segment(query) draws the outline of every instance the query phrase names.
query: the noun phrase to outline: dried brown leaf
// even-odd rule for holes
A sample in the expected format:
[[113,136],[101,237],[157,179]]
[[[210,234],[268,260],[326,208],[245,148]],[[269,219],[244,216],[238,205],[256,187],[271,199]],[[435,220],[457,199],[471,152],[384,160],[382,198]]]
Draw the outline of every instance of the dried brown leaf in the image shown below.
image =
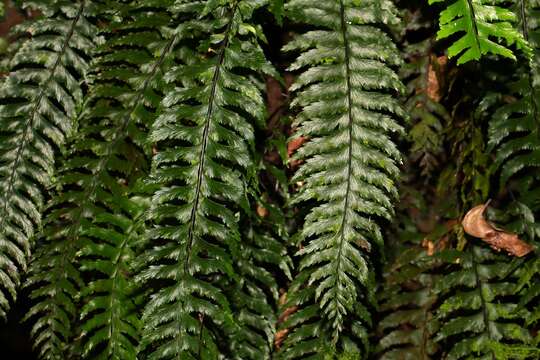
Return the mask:
[[[274,344],[275,348],[279,350],[288,333],[289,333],[289,329],[287,327],[276,332],[274,340]],[[296,312],[298,310],[298,306],[293,306],[285,309],[280,315],[277,322],[278,325],[282,323],[287,320],[289,316]],[[279,299],[279,305],[284,306],[287,301],[287,293],[283,292]]]
[[432,99],[433,101],[438,102],[441,100],[440,89],[439,81],[436,73],[432,65],[430,64],[428,69],[428,73],[427,90],[426,92],[428,97]]
[[289,329],[283,329],[276,332],[274,340],[274,345],[277,350],[279,350],[289,331]]
[[287,144],[287,148],[288,156],[291,157],[294,153],[299,148],[305,143],[306,139],[305,137],[301,136],[292,140]]
[[468,211],[464,218],[462,222],[463,227],[465,232],[470,235],[479,238],[484,238],[496,231],[484,218],[483,214],[488,204],[483,204],[475,207]]
[[501,230],[496,228],[486,220],[483,214],[489,203],[476,206],[467,213],[462,221],[462,225],[466,233],[475,237],[480,238],[497,251],[505,250],[508,254],[520,257],[525,256],[533,250],[533,247],[520,239],[519,239],[518,235]]

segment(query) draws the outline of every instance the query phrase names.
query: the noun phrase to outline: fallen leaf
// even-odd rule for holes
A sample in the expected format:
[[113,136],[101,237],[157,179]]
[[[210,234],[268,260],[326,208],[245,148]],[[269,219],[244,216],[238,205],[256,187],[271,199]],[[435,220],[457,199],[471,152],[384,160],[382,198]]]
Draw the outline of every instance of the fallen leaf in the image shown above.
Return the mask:
[[476,206],[466,214],[462,222],[463,229],[468,234],[475,237],[480,238],[497,251],[505,250],[511,255],[522,257],[533,251],[533,247],[520,239],[517,234],[510,233],[496,228],[486,220],[483,214],[489,203]]
[[488,236],[496,231],[484,218],[483,214],[488,205],[487,203],[483,205],[479,205],[470,210],[465,216],[462,222],[463,227],[465,232],[470,235],[479,238],[484,238]]

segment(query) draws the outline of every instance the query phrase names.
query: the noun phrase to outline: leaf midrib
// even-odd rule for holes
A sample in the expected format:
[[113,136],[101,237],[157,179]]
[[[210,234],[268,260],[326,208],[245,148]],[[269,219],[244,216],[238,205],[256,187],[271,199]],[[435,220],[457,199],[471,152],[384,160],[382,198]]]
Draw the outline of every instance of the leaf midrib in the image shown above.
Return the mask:
[[[352,160],[353,156],[352,152],[353,142],[353,136],[352,129],[354,121],[352,110],[353,106],[351,77],[350,60],[351,57],[349,40],[347,34],[345,7],[343,0],[340,0],[340,12],[341,32],[343,37],[345,70],[347,91],[346,92],[347,99],[348,126],[348,140],[347,181],[343,214],[342,220],[338,235],[339,239],[336,269],[335,273],[336,283],[336,287],[338,287],[342,271],[341,270],[342,254],[345,243],[345,228],[347,225],[351,188],[352,166]],[[338,340],[339,333],[337,329],[334,329],[335,333],[334,334],[333,343]],[[341,318],[341,315],[338,311],[335,316]]]
[[479,35],[478,26],[476,20],[476,16],[474,8],[473,0],[465,0],[469,9],[471,23],[476,45],[480,54],[479,53],[480,57],[482,54],[482,50],[480,42]]
[[220,78],[221,70],[224,61],[226,49],[229,43],[229,36],[232,28],[233,18],[239,2],[235,2],[230,13],[230,20],[227,25],[224,35],[224,39],[218,56],[218,60],[213,75],[208,104],[207,112],[205,116],[201,148],[199,155],[197,174],[197,180],[195,190],[195,197],[191,211],[190,216],[186,249],[187,257],[184,263],[184,269],[185,273],[189,273],[189,266],[191,259],[193,246],[195,239],[195,228],[198,215],[198,210],[200,202],[202,184],[204,176],[204,169],[208,144],[209,130],[214,110],[216,92],[218,83]]

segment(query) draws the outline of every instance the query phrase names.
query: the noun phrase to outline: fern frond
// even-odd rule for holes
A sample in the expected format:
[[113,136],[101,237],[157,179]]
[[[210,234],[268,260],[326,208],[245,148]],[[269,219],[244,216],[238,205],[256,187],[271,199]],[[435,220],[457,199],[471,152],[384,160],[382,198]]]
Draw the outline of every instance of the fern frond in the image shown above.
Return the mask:
[[443,349],[447,349],[446,359],[477,358],[484,358],[495,359],[498,353],[512,353],[512,346],[519,345],[523,348],[531,347],[531,335],[524,325],[524,321],[529,315],[528,311],[524,309],[517,311],[518,305],[509,299],[516,294],[517,277],[515,272],[508,271],[512,264],[507,262],[504,256],[496,255],[487,247],[471,246],[464,252],[454,252],[448,251],[445,255],[445,259],[451,266],[447,272],[436,285],[436,291],[443,300],[437,311],[437,317],[441,324],[440,328],[436,336],[436,340]]
[[378,359],[385,360],[397,359],[424,360],[436,358],[438,347],[434,340],[434,336],[438,328],[438,323],[434,315],[434,306],[438,298],[433,290],[436,283],[440,280],[437,275],[430,273],[437,266],[437,262],[434,256],[429,256],[424,249],[417,246],[413,246],[402,252],[396,260],[388,268],[385,272],[385,280],[384,289],[379,298],[381,299],[379,311],[385,315],[379,323],[377,333],[380,337],[378,348]]
[[[316,30],[299,35],[285,47],[286,51],[302,51],[289,70],[302,71],[291,89],[297,94],[291,105],[301,109],[294,122],[298,127],[295,135],[310,139],[298,151],[294,158],[305,161],[292,180],[303,183],[292,203],[316,202],[307,216],[300,236],[305,242],[298,255],[302,256],[299,274],[289,294],[289,305],[302,307],[283,327],[298,327],[288,337],[282,357],[291,358],[315,353],[339,344],[340,351],[363,353],[354,343],[365,340],[365,328],[369,321],[369,312],[364,304],[369,304],[373,285],[370,279],[370,253],[383,242],[378,220],[391,218],[397,193],[394,182],[399,172],[396,163],[401,161],[399,152],[390,135],[403,131],[394,118],[405,116],[393,94],[404,90],[398,76],[389,66],[400,65],[401,58],[391,39],[378,26],[398,21],[393,5],[386,1],[348,1],[316,2],[304,0],[292,0],[286,6],[287,15],[294,21],[315,26]],[[351,337],[342,335],[346,326]],[[314,300],[316,305],[307,305]]]
[[229,342],[232,354],[239,359],[270,359],[273,351],[276,330],[279,294],[278,281],[279,276],[291,279],[291,260],[287,255],[283,240],[284,232],[280,224],[283,220],[283,215],[278,207],[269,203],[259,202],[268,212],[267,218],[261,218],[254,214],[242,226],[242,242],[239,249],[238,257],[235,261],[241,281],[230,286],[227,292],[231,303],[231,308],[240,327],[239,331],[231,336]]
[[[136,358],[136,348],[139,337],[140,323],[134,299],[135,295],[135,285],[131,276],[133,272],[132,265],[135,255],[134,246],[144,231],[144,223],[140,221],[142,212],[145,208],[144,199],[129,199],[116,196],[110,199],[109,205],[112,211],[97,214],[92,224],[83,227],[82,234],[89,239],[86,244],[80,251],[78,255],[82,257],[80,270],[94,278],[81,292],[83,306],[80,313],[80,317],[83,322],[82,326],[83,348],[81,354],[82,358],[95,359],[108,359],[123,360]],[[100,273],[100,277],[96,278],[95,273]]]
[[[91,237],[98,225],[112,231],[115,219],[125,216],[125,211],[113,204],[126,204],[136,180],[148,172],[147,155],[150,151],[146,144],[147,131],[155,117],[154,112],[161,99],[160,90],[161,67],[172,55],[174,36],[164,36],[159,30],[166,29],[170,21],[170,14],[160,8],[144,9],[127,5],[127,10],[118,2],[117,13],[128,12],[119,22],[108,25],[112,35],[96,56],[93,71],[96,75],[80,122],[79,131],[64,160],[56,182],[57,188],[48,210],[40,246],[31,267],[27,286],[34,288],[31,296],[35,303],[26,317],[35,318],[32,333],[35,346],[40,349],[41,359],[65,358],[72,349],[68,349],[76,333],[75,321],[80,300],[87,304],[86,312],[102,294],[95,294],[95,281],[87,287],[81,300],[79,293],[84,287],[83,277],[92,280],[91,274],[80,275],[78,252],[94,244],[108,248],[112,245],[104,239]],[[107,335],[105,347],[112,351],[105,354],[107,358],[125,358],[122,351],[128,344],[118,347],[111,342],[122,337],[126,329],[112,326],[113,318],[98,318],[104,322],[97,325],[90,312],[83,326],[86,351],[85,356],[93,356],[97,346],[93,326],[107,327],[113,332]],[[121,247],[130,235],[123,232],[124,240],[115,242],[117,252],[124,251]],[[117,268],[129,266],[123,257],[120,262],[107,265]],[[99,219],[108,219],[112,222],[109,229]],[[109,299],[120,299],[109,293]]]
[[501,170],[499,184],[502,189],[514,174],[521,173],[526,169],[531,168],[537,169],[540,165],[540,65],[540,27],[538,21],[540,17],[540,0],[522,0],[517,3],[524,37],[529,40],[533,48],[533,56],[528,68],[521,67],[516,72],[518,79],[509,86],[510,96],[507,96],[507,103],[499,108],[494,114],[490,122],[489,131],[489,150],[495,150],[496,155],[494,167]]
[[518,288],[520,290],[520,296],[519,309],[528,309],[530,313],[526,320],[526,327],[532,331],[530,332],[537,335],[534,341],[535,346],[540,346],[540,336],[538,333],[538,329],[540,325],[540,259],[538,258],[529,259],[524,266],[524,269],[520,277],[518,284]]
[[[485,0],[456,0],[440,13],[440,30],[437,35],[437,39],[445,39],[457,33],[465,33],[447,49],[449,58],[458,57],[458,65],[473,60],[478,60],[483,56],[489,53],[509,58],[516,59],[515,55],[508,47],[515,44],[519,49],[529,52],[528,44],[520,32],[515,29],[512,23],[516,21],[516,15],[510,10],[500,6],[491,5]],[[506,47],[493,40],[493,38],[506,41]],[[429,4],[444,2],[446,0],[429,0]]]
[[409,131],[409,137],[412,143],[411,152],[412,160],[418,163],[422,170],[420,174],[428,178],[438,165],[438,157],[443,150],[443,131],[445,124],[450,121],[450,116],[445,108],[440,102],[438,71],[439,64],[435,55],[431,53],[432,49],[432,39],[429,38],[419,43],[409,45],[405,51],[407,55],[406,59],[407,63],[402,68],[402,76],[407,83],[408,94],[405,104],[405,109],[410,116],[413,124]]
[[45,189],[49,186],[53,171],[55,154],[63,144],[70,133],[82,102],[83,93],[81,88],[87,74],[89,55],[95,45],[95,27],[88,18],[94,16],[85,1],[36,1],[44,13],[51,16],[36,21],[29,29],[31,37],[19,50],[11,60],[9,77],[4,80],[0,93],[0,262],[0,317],[5,317],[10,302],[16,299],[16,290],[20,283],[20,274],[26,270],[31,247],[30,241],[40,224]]
[[248,172],[252,172],[253,163],[250,149],[253,145],[253,124],[264,121],[265,107],[260,91],[251,76],[269,72],[271,68],[258,44],[261,29],[250,22],[253,11],[264,3],[247,0],[233,1],[188,1],[174,8],[179,12],[189,12],[193,19],[183,25],[199,30],[192,39],[197,50],[190,58],[190,63],[182,63],[166,72],[165,79],[176,87],[168,93],[162,103],[163,110],[152,129],[150,140],[156,143],[157,154],[154,156],[150,182],[158,188],[153,197],[148,219],[154,224],[149,231],[152,247],[142,257],[146,269],[139,274],[140,281],[154,287],[155,291],[144,310],[141,350],[148,359],[163,359],[173,357],[188,359],[215,359],[227,340],[217,341],[236,327],[229,301],[218,281],[221,277],[237,278],[232,261],[239,249],[240,232],[238,225],[240,211],[249,212],[245,184]]
[[[518,234],[520,238],[526,240],[534,245],[538,248],[538,240],[540,237],[540,223],[538,223],[535,216],[540,208],[540,203],[537,198],[539,190],[537,185],[535,190],[531,191],[528,189],[518,195],[522,201],[513,201],[504,212],[491,214],[490,219],[494,219],[499,223],[504,224],[504,228],[511,232]],[[525,258],[513,261],[513,265],[521,271],[518,272],[519,278],[517,284],[517,289],[519,297],[519,307],[515,310],[527,309],[529,312],[525,322],[526,327],[530,330],[531,334],[536,334],[535,342],[536,346],[540,345],[540,337],[538,333],[540,322],[540,259],[535,253]],[[532,353],[538,357],[539,352]]]

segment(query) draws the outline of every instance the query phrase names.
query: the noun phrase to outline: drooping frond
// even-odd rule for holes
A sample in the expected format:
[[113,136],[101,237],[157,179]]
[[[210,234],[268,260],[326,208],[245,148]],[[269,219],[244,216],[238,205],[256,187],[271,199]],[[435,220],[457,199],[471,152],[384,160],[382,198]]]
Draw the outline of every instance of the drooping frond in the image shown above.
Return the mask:
[[279,293],[278,282],[279,277],[291,278],[290,271],[291,261],[287,254],[284,244],[283,215],[278,207],[272,204],[263,202],[259,199],[259,206],[264,206],[266,213],[262,218],[255,213],[249,218],[244,220],[242,224],[242,242],[239,248],[238,257],[235,262],[238,274],[241,280],[231,285],[227,291],[230,301],[232,310],[240,328],[228,341],[232,353],[239,359],[270,359],[273,351],[276,332]]
[[[520,294],[519,309],[526,309],[530,312],[526,320],[525,326],[529,329],[532,334],[536,334],[533,344],[539,349],[540,349],[540,334],[537,332],[540,327],[540,259],[537,257],[529,259],[523,267],[524,269],[522,272],[519,280],[517,289],[520,290]],[[539,351],[533,354],[540,356],[540,350]]]
[[420,166],[422,175],[428,179],[439,165],[439,157],[443,151],[443,131],[445,124],[449,122],[450,116],[444,106],[440,103],[442,90],[438,76],[444,66],[445,57],[439,58],[432,52],[432,45],[433,39],[429,38],[418,43],[408,44],[405,50],[406,55],[405,59],[406,63],[402,68],[401,74],[407,86],[407,97],[405,103],[405,108],[413,123],[408,133],[412,143],[411,152],[412,160]]
[[167,71],[165,80],[176,87],[167,93],[162,103],[163,109],[152,130],[150,140],[156,144],[150,182],[156,188],[149,213],[151,247],[141,258],[147,268],[140,273],[139,280],[156,290],[144,309],[141,351],[148,359],[182,358],[187,359],[216,359],[228,340],[218,340],[237,329],[229,301],[222,286],[221,278],[227,277],[232,281],[239,281],[231,258],[238,258],[240,234],[238,223],[241,210],[249,212],[245,185],[247,174],[253,172],[253,163],[250,149],[253,145],[253,127],[256,122],[263,122],[265,114],[264,101],[253,77],[271,70],[258,44],[261,28],[251,23],[252,12],[264,3],[250,0],[228,1],[189,1],[175,7],[175,11],[189,13],[192,19],[184,24],[197,51],[190,56],[189,60]]
[[[440,30],[437,35],[437,39],[445,39],[457,33],[465,33],[448,48],[449,57],[458,57],[458,65],[473,60],[478,60],[483,56],[489,53],[515,59],[515,54],[507,47],[514,45],[528,53],[529,48],[521,33],[515,29],[512,23],[516,21],[516,15],[510,10],[500,6],[492,5],[492,1],[484,0],[451,0],[453,1],[446,9],[441,12],[439,21],[440,25]],[[429,0],[429,4],[447,2],[444,0]],[[494,40],[505,40],[506,47]]]
[[297,94],[291,105],[301,109],[294,122],[297,127],[295,135],[309,139],[298,151],[294,158],[304,161],[292,180],[302,184],[293,202],[314,204],[306,218],[300,237],[302,241],[300,271],[288,294],[289,303],[285,306],[297,306],[301,308],[282,325],[291,331],[284,344],[283,357],[290,359],[304,356],[323,357],[323,352],[337,346],[343,353],[361,354],[359,342],[364,342],[370,319],[368,308],[373,288],[370,271],[370,257],[383,243],[378,220],[391,219],[397,192],[394,182],[399,172],[396,163],[400,161],[400,154],[391,138],[392,134],[402,131],[395,118],[405,115],[393,95],[403,90],[403,86],[390,66],[400,65],[401,59],[391,39],[380,27],[397,21],[393,5],[387,1],[334,1],[316,2],[304,0],[292,0],[286,6],[286,15],[296,22],[312,25],[318,28],[299,35],[285,47],[285,51],[301,51],[290,70],[301,72],[291,89]]
[[[133,187],[137,179],[146,174],[149,167],[147,157],[150,151],[146,144],[147,130],[155,119],[154,111],[162,98],[159,92],[162,66],[172,56],[174,41],[173,31],[166,32],[171,15],[160,7],[148,8],[117,4],[116,15],[123,14],[117,23],[109,24],[108,41],[99,49],[92,72],[95,77],[79,126],[79,131],[64,160],[56,182],[57,190],[48,209],[40,246],[31,265],[31,274],[27,285],[33,288],[32,297],[35,304],[26,316],[34,321],[32,332],[35,346],[40,349],[41,359],[66,358],[77,332],[73,321],[83,320],[82,339],[85,358],[93,358],[104,347],[103,357],[109,359],[129,359],[126,354],[134,355],[136,344],[132,331],[132,318],[116,320],[131,308],[128,295],[119,296],[112,287],[104,287],[123,281],[118,274],[126,278],[130,275],[121,271],[129,266],[130,257],[118,254],[129,254],[134,229],[126,225],[138,211],[128,211]],[[78,254],[99,259],[102,273],[91,273],[92,267],[85,261],[85,275],[80,274]],[[97,316],[101,308],[92,308],[103,296],[116,305]],[[78,307],[81,302],[84,307],[83,319],[79,319]],[[85,287],[83,279],[94,280]],[[108,248],[112,253],[99,253]]]
[[440,322],[440,328],[436,336],[436,340],[444,351],[444,359],[464,359],[469,358],[490,359],[515,358],[516,354],[527,352],[535,353],[531,343],[531,336],[524,323],[529,315],[526,309],[518,309],[518,304],[511,300],[516,293],[518,273],[512,270],[512,265],[503,256],[495,254],[490,248],[470,245],[465,252],[448,251],[444,257],[450,266],[445,275],[436,283],[435,289],[442,300],[437,310],[437,317]]
[[[81,356],[88,359],[110,359],[119,360],[136,359],[136,348],[139,338],[140,322],[135,302],[136,290],[133,274],[134,246],[144,232],[144,224],[141,220],[141,214],[145,207],[144,199],[130,198],[116,196],[111,198],[109,203],[110,211],[97,214],[92,223],[84,226],[83,235],[89,240],[80,251],[81,270],[94,279],[80,292],[83,304],[79,317],[83,321],[82,328],[83,345]],[[97,272],[102,276],[94,276]]]
[[533,167],[533,171],[537,171],[540,166],[540,36],[540,0],[519,0],[516,5],[519,12],[521,28],[525,38],[529,41],[533,49],[533,56],[529,66],[520,66],[516,72],[516,81],[509,85],[510,95],[505,97],[506,103],[497,110],[490,121],[489,134],[489,144],[490,150],[495,150],[495,168],[501,170],[499,184],[501,188],[505,186],[507,182],[513,175],[518,173],[523,174],[523,170]]
[[94,15],[88,1],[31,1],[31,5],[43,12],[44,17],[36,21],[26,30],[31,38],[24,43],[9,62],[10,76],[3,81],[0,93],[0,317],[5,317],[10,304],[16,297],[16,290],[20,282],[20,274],[25,271],[31,247],[30,241],[39,226],[44,199],[43,193],[49,185],[53,172],[55,155],[73,128],[83,97],[82,87],[87,73],[89,57],[94,46],[96,30],[91,20]]
[[394,262],[388,266],[385,272],[385,278],[384,289],[379,297],[380,303],[379,311],[385,315],[378,324],[377,333],[379,338],[377,359],[386,360],[400,359],[409,360],[421,360],[436,359],[438,347],[434,340],[434,335],[438,329],[438,323],[434,315],[434,307],[437,297],[434,291],[435,285],[440,279],[429,271],[436,267],[436,260],[418,245],[404,250]]
[[[535,253],[531,253],[525,258],[513,261],[514,265],[519,271],[516,291],[519,297],[515,298],[519,305],[516,311],[523,309],[528,310],[525,320],[525,325],[531,334],[535,335],[534,343],[539,351],[531,353],[533,358],[540,356],[540,337],[538,330],[540,327],[540,257]],[[498,222],[496,223],[504,224],[504,228],[513,233],[518,234],[520,239],[524,240],[531,244],[538,249],[538,239],[540,239],[540,224],[536,215],[540,209],[540,188],[536,184],[533,189],[526,189],[525,191],[518,193],[519,199],[514,201],[503,211],[492,214],[492,218]]]

